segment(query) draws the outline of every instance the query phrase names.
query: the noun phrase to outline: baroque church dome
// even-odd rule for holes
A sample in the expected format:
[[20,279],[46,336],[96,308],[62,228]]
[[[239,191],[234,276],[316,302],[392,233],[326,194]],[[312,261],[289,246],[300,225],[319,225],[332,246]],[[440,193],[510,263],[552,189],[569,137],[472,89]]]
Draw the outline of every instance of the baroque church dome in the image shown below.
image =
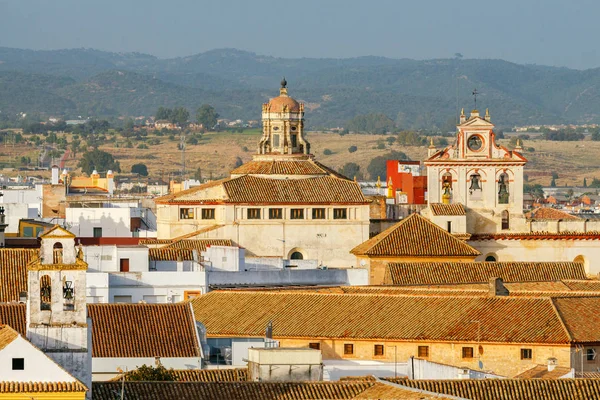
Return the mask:
[[269,112],[300,112],[301,108],[300,104],[294,99],[287,94],[287,82],[284,77],[281,82],[280,96],[271,99],[268,103],[267,109],[268,107]]

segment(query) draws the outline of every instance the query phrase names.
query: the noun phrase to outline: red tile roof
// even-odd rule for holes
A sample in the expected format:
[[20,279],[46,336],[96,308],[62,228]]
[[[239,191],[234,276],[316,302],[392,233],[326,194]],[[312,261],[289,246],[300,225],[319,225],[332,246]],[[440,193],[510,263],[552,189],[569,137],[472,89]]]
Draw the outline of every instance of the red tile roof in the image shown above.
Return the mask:
[[462,216],[467,215],[463,205],[459,203],[452,204],[434,203],[430,203],[429,206],[434,216]]
[[92,320],[92,357],[200,357],[200,352],[195,323],[189,303],[177,303],[175,304],[88,304],[88,315]]
[[4,302],[19,301],[19,293],[27,291],[27,265],[38,253],[38,249],[0,249],[0,303]]
[[569,231],[567,232],[564,231],[559,233],[551,232],[536,232],[514,233],[477,234],[471,235],[470,241],[491,240],[600,240],[600,231],[574,232]]
[[583,264],[572,262],[471,262],[467,263],[453,262],[441,263],[433,262],[407,263],[389,263],[386,267],[384,283],[392,285],[426,285],[472,283],[488,283],[490,278],[496,277],[502,278],[504,282],[532,282],[555,281],[566,279],[587,279]]
[[339,178],[349,179],[307,156],[303,159],[291,160],[254,160],[246,163],[230,172],[233,175],[317,175],[332,175]]
[[386,380],[407,386],[444,394],[451,395],[473,400],[587,400],[600,398],[600,379],[558,379],[554,380],[548,379],[492,379],[470,380],[413,380],[397,378],[383,378]]
[[558,379],[570,373],[572,368],[566,367],[556,366],[550,371],[547,365],[536,365],[536,366],[519,374],[514,378],[521,379]]
[[399,257],[403,256],[408,257],[457,257],[461,256],[470,257],[479,256],[480,252],[462,241],[419,214],[413,214],[398,223],[370,239],[355,247],[351,252],[356,255]]
[[[77,381],[75,382],[14,382],[0,381],[0,393],[63,393],[86,392],[87,388],[81,383]],[[17,398],[27,399],[30,396],[24,396],[22,395]]]
[[525,216],[530,219],[541,220],[581,220],[581,218],[563,211],[548,207],[541,207],[533,210]]
[[[200,204],[210,201],[250,204],[258,203],[267,204],[275,203],[282,204],[294,203],[303,204],[367,204],[368,202],[363,195],[359,186],[356,182],[329,176],[299,179],[271,179],[248,175],[244,175],[239,177],[226,179],[201,185],[188,190],[156,199],[156,204]],[[224,199],[205,199],[200,195],[195,195],[210,187],[222,185],[225,195]]]
[[26,335],[26,305],[21,303],[5,303],[0,305],[0,324],[5,324],[10,326],[20,334],[25,337]]
[[[338,294],[295,292],[236,292],[214,291],[192,300],[195,318],[206,326],[208,337],[262,337],[269,321],[273,321],[273,338],[323,338],[340,339],[344,338],[413,341],[431,340],[442,341],[478,341],[478,328],[470,321],[477,320],[487,329],[481,332],[480,340],[487,342],[538,343],[569,343],[571,338],[555,308],[551,298],[512,297],[422,296],[363,294]],[[572,321],[583,313],[570,306],[569,299],[564,299],[565,304],[559,310],[565,309]],[[596,335],[600,341],[600,332],[592,328],[588,336]],[[594,296],[594,300],[600,307],[600,298]],[[596,306],[589,306],[595,311]]]

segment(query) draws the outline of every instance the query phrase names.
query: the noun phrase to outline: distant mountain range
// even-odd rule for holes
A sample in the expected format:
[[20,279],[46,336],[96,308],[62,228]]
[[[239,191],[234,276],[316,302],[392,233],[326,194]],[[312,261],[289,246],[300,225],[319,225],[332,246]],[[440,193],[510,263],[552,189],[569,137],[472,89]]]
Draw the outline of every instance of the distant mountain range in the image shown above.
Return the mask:
[[0,113],[32,112],[69,117],[80,115],[104,117],[122,115],[152,115],[159,106],[185,106],[192,112],[203,103],[211,103],[224,118],[260,119],[261,104],[277,94],[281,77],[286,76],[290,95],[306,103],[308,125],[313,128],[341,126],[356,115],[377,112],[385,113],[403,128],[425,128],[448,126],[456,117],[457,105],[468,111],[473,107],[472,89],[478,88],[477,106],[482,109],[489,108],[494,122],[502,126],[533,123],[600,123],[600,69],[581,70],[509,63],[503,60],[441,59],[420,61],[377,57],[363,57],[343,59],[321,59],[309,58],[289,59],[270,57],[233,49],[214,50],[188,57],[160,59],[150,55],[137,53],[114,53],[88,49],[36,51],[0,47]]

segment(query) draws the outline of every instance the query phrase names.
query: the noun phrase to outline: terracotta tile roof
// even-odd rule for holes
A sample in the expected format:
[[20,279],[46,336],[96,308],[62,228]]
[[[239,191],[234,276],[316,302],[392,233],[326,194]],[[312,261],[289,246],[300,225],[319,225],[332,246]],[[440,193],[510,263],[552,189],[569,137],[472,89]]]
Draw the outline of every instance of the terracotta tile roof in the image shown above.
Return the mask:
[[92,320],[92,357],[200,357],[199,345],[197,340],[195,323],[189,303],[177,303],[175,304],[88,304],[88,315]]
[[584,373],[579,372],[575,374],[579,377],[591,379],[600,379],[600,372],[582,372]]
[[563,284],[564,284],[570,289],[576,291],[600,291],[600,280],[593,280],[563,280]]
[[600,380],[590,379],[558,379],[554,380],[538,379],[493,379],[471,380],[416,380],[384,378],[386,380],[413,387],[439,393],[462,397],[473,400],[583,400],[596,399],[600,397]]
[[[125,382],[125,399],[161,400],[168,399],[189,400],[283,400],[351,399],[360,393],[374,385],[374,382]],[[92,382],[93,400],[114,400],[116,393],[120,393],[122,383],[116,382]]]
[[600,240],[600,231],[576,232],[564,231],[559,233],[551,232],[537,232],[515,233],[476,234],[472,235],[469,240],[473,241],[488,240]]
[[27,265],[38,253],[38,249],[0,249],[0,303],[5,302],[18,301],[20,292],[27,292]]
[[19,335],[17,331],[12,328],[8,325],[0,325],[0,350],[4,349],[7,345],[13,342]]
[[[63,393],[86,392],[87,388],[83,384],[78,381],[74,382],[14,382],[0,381],[0,393]],[[19,396],[19,398],[28,398]]]
[[[239,381],[243,382],[247,381],[247,368],[226,368],[224,369],[186,369],[170,370],[170,372],[178,382],[237,382]],[[111,381],[122,381],[124,375],[120,375],[110,380]],[[131,380],[129,378],[132,371],[124,374],[126,382]]]
[[445,400],[457,399],[455,397],[448,397],[434,393],[395,384],[383,383],[376,382],[372,387],[367,389],[363,392],[352,399],[377,400]]
[[139,244],[142,245],[149,245],[164,244],[168,244],[172,243],[173,239],[163,239],[149,238],[139,239]]
[[474,257],[480,255],[480,252],[457,238],[419,214],[413,214],[398,223],[370,239],[355,247],[351,252],[356,255],[383,256],[425,256],[435,256],[444,257],[461,256]]
[[450,341],[476,341],[478,337],[477,325],[469,321],[478,320],[486,329],[481,334],[481,340],[488,342],[541,343],[568,343],[570,338],[550,298],[510,297],[477,297],[419,296],[364,294],[335,294],[296,292],[236,292],[214,291],[192,300],[196,320],[204,324],[209,337],[262,337],[268,322],[273,321],[273,338],[345,338],[413,341],[429,340]]
[[[223,199],[215,200],[220,202],[235,203],[273,203],[286,204],[290,203],[309,204],[368,204],[356,182],[329,176],[299,179],[271,179],[247,175],[219,181],[218,185],[222,185],[225,194]],[[206,202],[213,199],[204,199],[195,193],[202,193],[208,183],[176,194],[162,197],[156,200],[156,204],[194,204]],[[215,185],[214,181],[209,185]]]
[[334,171],[320,163],[310,158],[297,160],[254,160],[246,163],[231,171],[231,175],[319,175],[332,175],[339,178],[349,179]]
[[[149,248],[149,257],[150,261],[190,261],[194,260],[194,249],[186,248]],[[198,258],[200,255],[198,253]]]
[[180,240],[177,240],[166,246],[162,249],[196,249],[199,253],[206,251],[207,247],[212,246],[234,246],[233,241],[229,239],[184,239]]
[[8,325],[15,330],[24,337],[26,334],[26,305],[19,303],[6,303],[4,304],[0,304],[0,324],[4,324]]
[[564,323],[564,324],[573,340],[579,343],[590,342],[596,342],[600,341],[597,333],[600,325],[600,297],[568,297],[563,298],[554,298],[553,301],[556,308]]
[[502,278],[504,282],[526,282],[555,281],[565,279],[587,279],[583,264],[572,262],[471,262],[467,263],[453,262],[440,263],[432,262],[424,262],[422,263],[389,263],[386,267],[384,283],[394,285],[424,285],[470,283],[488,283],[490,278],[495,277]]
[[580,220],[581,218],[563,211],[558,210],[550,207],[541,207],[535,209],[525,215],[529,219],[542,220]]
[[462,216],[467,215],[463,205],[459,203],[452,204],[434,203],[430,203],[429,206],[431,210],[433,215],[438,216]]
[[572,368],[567,367],[555,366],[553,370],[550,372],[547,365],[538,365],[528,370],[527,370],[516,376],[513,378],[522,379],[558,379],[570,373]]

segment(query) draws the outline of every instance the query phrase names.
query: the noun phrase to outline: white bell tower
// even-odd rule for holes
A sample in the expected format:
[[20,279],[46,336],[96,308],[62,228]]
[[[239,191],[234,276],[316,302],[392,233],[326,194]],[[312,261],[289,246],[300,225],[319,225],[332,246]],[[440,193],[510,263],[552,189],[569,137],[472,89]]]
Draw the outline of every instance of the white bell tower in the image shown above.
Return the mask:
[[27,266],[28,274],[27,318],[27,338],[57,363],[87,386],[91,390],[91,327],[87,321],[86,290],[86,279],[87,263],[83,261],[81,249],[75,249],[75,235],[57,225],[41,236],[41,246],[39,256],[31,260]]

